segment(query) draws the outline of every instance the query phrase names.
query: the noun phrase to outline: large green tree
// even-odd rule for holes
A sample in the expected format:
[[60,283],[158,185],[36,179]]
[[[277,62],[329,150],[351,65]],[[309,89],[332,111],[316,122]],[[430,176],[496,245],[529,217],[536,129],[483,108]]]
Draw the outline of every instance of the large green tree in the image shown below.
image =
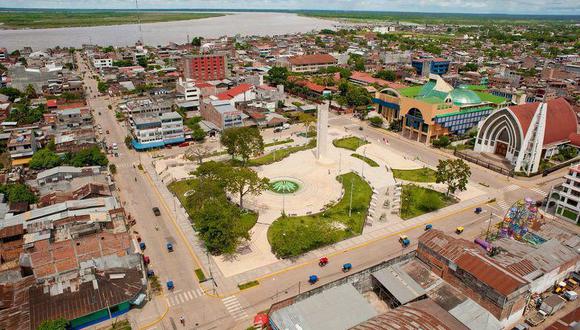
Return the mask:
[[62,158],[52,151],[48,149],[42,149],[36,152],[35,152],[28,166],[33,169],[47,169],[55,167],[60,165],[62,162]]
[[271,68],[268,72],[268,79],[272,85],[286,84],[288,76],[288,72],[287,68],[278,66]]
[[447,185],[447,195],[455,193],[458,190],[462,191],[466,190],[466,186],[471,175],[471,171],[469,166],[466,162],[461,159],[449,159],[445,160],[439,160],[436,173],[436,183],[443,183]]
[[104,166],[108,165],[108,160],[105,154],[96,146],[79,151],[75,153],[68,153],[65,157],[65,162],[75,167],[92,166]]
[[231,168],[224,172],[225,176],[225,190],[232,194],[237,194],[239,197],[239,204],[243,209],[243,199],[247,194],[258,195],[262,193],[262,191],[268,188],[269,179],[265,178],[260,178],[256,172],[252,168],[242,167],[240,168]]
[[259,130],[254,127],[237,127],[235,128],[230,128],[223,131],[220,141],[225,146],[227,151],[232,157],[240,157],[245,167],[250,157],[255,156],[263,152],[264,148],[264,142]]
[[8,201],[12,203],[25,202],[31,204],[37,202],[38,198],[30,189],[27,185],[19,183],[12,184],[0,185],[0,193],[4,194]]

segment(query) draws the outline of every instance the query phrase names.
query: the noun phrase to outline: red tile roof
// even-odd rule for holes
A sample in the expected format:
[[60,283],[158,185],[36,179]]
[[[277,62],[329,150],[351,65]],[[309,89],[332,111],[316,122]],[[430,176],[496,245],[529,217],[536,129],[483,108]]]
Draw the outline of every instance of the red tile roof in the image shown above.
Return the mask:
[[[561,141],[567,140],[571,133],[576,133],[577,129],[577,121],[576,116],[570,104],[563,98],[558,98],[547,101],[547,111],[546,126],[543,143],[545,145]],[[521,126],[524,136],[526,135],[534,115],[540,104],[540,102],[526,104],[508,107],[514,114]]]
[[309,55],[294,56],[289,58],[290,64],[295,65],[309,65],[324,64],[328,64],[337,63],[337,59],[332,56],[328,54],[313,54]]
[[368,84],[372,84],[375,83],[381,86],[386,86],[390,88],[397,89],[404,88],[408,86],[401,84],[373,77],[373,76],[368,73],[364,72],[354,71],[351,76],[350,78],[354,80],[357,80],[362,81]]
[[253,85],[245,83],[238,85],[224,92],[217,95],[218,99],[223,100],[229,100],[240,94],[244,93],[252,89]]

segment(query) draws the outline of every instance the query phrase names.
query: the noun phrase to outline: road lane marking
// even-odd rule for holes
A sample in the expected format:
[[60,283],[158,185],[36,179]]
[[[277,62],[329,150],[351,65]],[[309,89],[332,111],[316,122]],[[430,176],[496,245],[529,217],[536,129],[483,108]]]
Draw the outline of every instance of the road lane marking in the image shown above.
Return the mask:
[[505,191],[506,192],[514,191],[520,189],[520,186],[513,184],[508,186],[502,189]]

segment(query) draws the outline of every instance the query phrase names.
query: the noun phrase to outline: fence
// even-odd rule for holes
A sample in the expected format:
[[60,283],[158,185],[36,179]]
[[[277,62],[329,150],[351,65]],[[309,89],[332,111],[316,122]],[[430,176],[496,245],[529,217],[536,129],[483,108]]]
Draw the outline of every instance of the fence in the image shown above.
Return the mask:
[[504,175],[512,177],[514,176],[513,170],[508,170],[491,162],[480,159],[457,150],[455,150],[453,154],[457,157],[486,168]]

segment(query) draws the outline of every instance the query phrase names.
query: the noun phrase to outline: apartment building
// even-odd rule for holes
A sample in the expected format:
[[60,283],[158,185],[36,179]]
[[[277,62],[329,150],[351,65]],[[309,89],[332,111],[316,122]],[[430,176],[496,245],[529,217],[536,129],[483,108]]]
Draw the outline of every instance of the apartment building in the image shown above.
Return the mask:
[[244,116],[242,112],[236,109],[229,100],[204,100],[201,105],[201,114],[204,119],[216,125],[221,130],[234,127],[239,127],[243,126],[243,120]]
[[163,99],[146,98],[142,99],[131,100],[124,105],[120,107],[121,111],[125,113],[130,117],[135,116],[145,115],[150,116],[160,116],[164,113],[171,112],[172,110],[172,105],[171,101]]
[[142,116],[134,117],[133,120],[132,130],[134,138],[132,142],[133,147],[137,150],[143,150],[163,147],[167,145],[185,142],[183,123],[182,117],[177,112],[167,112],[169,113],[164,113],[159,116]]
[[555,215],[565,220],[578,224],[580,212],[580,164],[570,167],[567,174],[564,177],[564,182],[559,186],[554,188],[548,197],[548,208],[553,209],[555,213]]
[[192,79],[183,79],[180,77],[176,83],[176,105],[182,108],[194,110],[199,107],[199,103],[201,92]]
[[183,72],[186,79],[201,80],[205,81],[225,79],[227,75],[226,72],[227,66],[226,55],[222,54],[205,54],[201,55],[192,55],[184,56],[182,60]]
[[11,132],[10,138],[7,147],[9,153],[12,160],[12,165],[22,165],[27,164],[38,147],[35,135],[33,129],[20,129]]
[[113,60],[111,57],[104,55],[98,54],[96,54],[92,56],[92,60],[93,66],[97,69],[105,68],[109,68],[113,66]]

